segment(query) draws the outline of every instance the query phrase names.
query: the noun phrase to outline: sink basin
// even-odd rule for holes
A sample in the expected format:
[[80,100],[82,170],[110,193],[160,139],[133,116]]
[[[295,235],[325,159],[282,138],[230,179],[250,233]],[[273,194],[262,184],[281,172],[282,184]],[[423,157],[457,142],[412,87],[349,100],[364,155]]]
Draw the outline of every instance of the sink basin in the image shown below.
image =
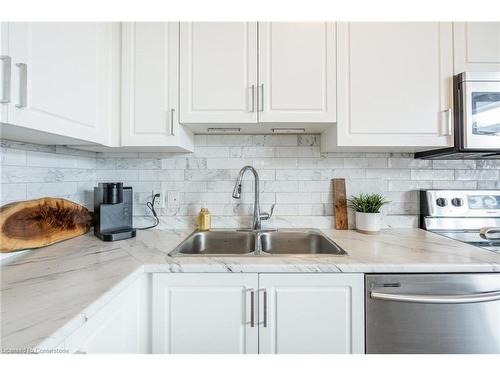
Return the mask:
[[317,230],[311,229],[281,229],[268,231],[255,231],[217,230],[193,233],[168,255],[172,256],[238,256],[309,255],[348,255],[345,251]]
[[263,252],[269,254],[286,255],[318,254],[347,255],[347,253],[319,231],[315,230],[279,230],[275,232],[266,232],[260,234],[261,247]]
[[253,253],[255,248],[255,234],[251,232],[225,231],[207,231],[205,232],[195,232],[192,234],[175,249],[170,254],[171,256],[192,255],[210,255],[214,256],[243,255]]

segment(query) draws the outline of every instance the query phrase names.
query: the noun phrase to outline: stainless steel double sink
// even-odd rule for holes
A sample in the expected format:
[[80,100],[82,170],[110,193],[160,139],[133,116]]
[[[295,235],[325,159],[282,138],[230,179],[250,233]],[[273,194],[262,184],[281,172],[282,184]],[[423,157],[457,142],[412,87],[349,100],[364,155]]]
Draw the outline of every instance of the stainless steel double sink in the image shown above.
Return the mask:
[[197,231],[193,233],[172,251],[169,255],[173,257],[180,256],[258,256],[281,255],[348,255],[345,251],[319,231],[312,229],[280,229],[278,230],[263,230],[259,231],[247,230],[225,230]]

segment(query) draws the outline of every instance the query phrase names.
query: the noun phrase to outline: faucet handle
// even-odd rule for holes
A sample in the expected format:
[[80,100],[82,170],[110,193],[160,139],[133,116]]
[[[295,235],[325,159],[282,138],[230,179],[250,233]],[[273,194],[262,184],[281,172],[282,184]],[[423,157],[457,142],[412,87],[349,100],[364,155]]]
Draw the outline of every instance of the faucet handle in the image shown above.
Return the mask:
[[270,213],[268,219],[270,219],[273,215],[273,214],[276,204],[272,204]]
[[276,204],[272,204],[270,213],[262,213],[261,216],[261,220],[269,220],[272,216],[274,211],[275,205]]

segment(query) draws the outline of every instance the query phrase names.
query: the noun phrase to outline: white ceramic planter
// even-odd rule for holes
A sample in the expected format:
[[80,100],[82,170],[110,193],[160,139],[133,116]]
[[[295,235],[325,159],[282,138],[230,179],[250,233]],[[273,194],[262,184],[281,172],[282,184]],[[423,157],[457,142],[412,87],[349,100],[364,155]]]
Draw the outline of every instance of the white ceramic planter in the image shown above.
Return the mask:
[[355,212],[356,228],[358,232],[369,234],[375,234],[379,232],[381,228],[381,213],[369,213]]

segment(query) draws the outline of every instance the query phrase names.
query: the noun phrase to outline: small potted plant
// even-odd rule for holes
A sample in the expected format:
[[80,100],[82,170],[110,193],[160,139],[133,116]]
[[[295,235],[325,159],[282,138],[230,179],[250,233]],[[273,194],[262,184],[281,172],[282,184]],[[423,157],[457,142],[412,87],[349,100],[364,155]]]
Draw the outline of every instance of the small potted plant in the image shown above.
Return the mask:
[[358,196],[352,196],[349,200],[349,206],[355,210],[356,229],[361,233],[374,234],[378,233],[381,228],[381,217],[380,208],[385,204],[389,203],[382,194],[361,194]]

